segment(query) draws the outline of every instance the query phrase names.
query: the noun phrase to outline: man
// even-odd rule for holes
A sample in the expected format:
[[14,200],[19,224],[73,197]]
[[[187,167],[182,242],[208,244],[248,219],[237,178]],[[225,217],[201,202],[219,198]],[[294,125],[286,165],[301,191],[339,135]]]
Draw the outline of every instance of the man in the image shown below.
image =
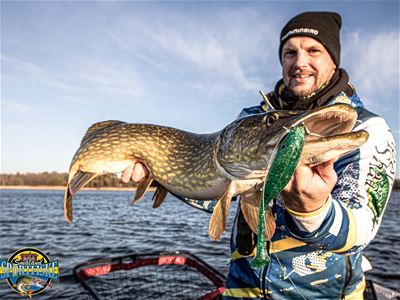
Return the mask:
[[[257,106],[244,109],[239,117],[271,110],[307,110],[339,102],[349,103],[358,111],[358,119],[354,130],[365,129],[369,134],[369,141],[359,149],[347,155],[314,167],[298,166],[286,188],[276,199],[273,210],[276,221],[276,229],[269,245],[271,261],[267,267],[257,270],[250,268],[250,262],[255,253],[256,236],[248,226],[239,208],[236,217],[231,242],[232,259],[224,294],[225,299],[257,299],[261,298],[282,299],[362,299],[365,282],[361,266],[362,256],[361,250],[374,238],[382,219],[383,212],[389,197],[395,173],[395,150],[393,138],[387,125],[382,118],[366,110],[349,81],[346,71],[340,68],[340,39],[341,17],[337,13],[325,12],[306,12],[293,17],[281,30],[279,51],[283,77],[276,85],[275,90],[269,93],[266,101]],[[140,163],[125,170],[122,179],[138,181],[149,172]]]

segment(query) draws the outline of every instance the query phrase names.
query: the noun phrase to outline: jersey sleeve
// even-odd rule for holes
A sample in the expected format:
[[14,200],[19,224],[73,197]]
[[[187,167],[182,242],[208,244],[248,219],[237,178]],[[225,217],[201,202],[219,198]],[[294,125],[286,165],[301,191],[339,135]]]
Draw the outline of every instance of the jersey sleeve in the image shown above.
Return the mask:
[[369,133],[369,139],[361,148],[339,159],[335,164],[335,169],[338,175],[337,183],[323,207],[312,213],[298,213],[286,208],[285,218],[292,236],[319,248],[339,253],[348,253],[363,249],[375,236],[381,223],[383,214],[389,199],[395,176],[396,156],[395,146],[393,137],[385,121],[381,117],[375,116],[360,122],[355,131],[363,129]]

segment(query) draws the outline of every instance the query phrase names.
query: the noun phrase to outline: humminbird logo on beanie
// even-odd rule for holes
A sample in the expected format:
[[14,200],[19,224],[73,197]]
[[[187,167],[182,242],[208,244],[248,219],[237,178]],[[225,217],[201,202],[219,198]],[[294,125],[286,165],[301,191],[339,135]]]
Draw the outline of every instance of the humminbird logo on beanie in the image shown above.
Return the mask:
[[291,30],[284,35],[281,39],[282,42],[284,40],[291,35],[301,33],[308,33],[316,35],[318,35],[318,30],[311,28],[298,28]]

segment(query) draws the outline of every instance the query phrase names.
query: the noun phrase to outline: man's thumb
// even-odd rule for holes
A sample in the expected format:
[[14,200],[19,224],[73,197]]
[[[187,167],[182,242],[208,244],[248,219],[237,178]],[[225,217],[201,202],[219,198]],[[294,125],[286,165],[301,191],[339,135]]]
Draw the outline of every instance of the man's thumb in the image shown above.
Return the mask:
[[314,167],[315,170],[325,182],[330,182],[334,180],[336,183],[337,177],[336,173],[333,168],[334,164],[337,160],[340,157],[337,157],[332,159]]

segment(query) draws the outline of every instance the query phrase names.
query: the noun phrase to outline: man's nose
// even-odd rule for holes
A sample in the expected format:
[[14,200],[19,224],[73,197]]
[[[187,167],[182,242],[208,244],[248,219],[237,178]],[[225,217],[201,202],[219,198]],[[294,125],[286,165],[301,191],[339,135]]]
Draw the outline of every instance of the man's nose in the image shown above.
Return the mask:
[[299,51],[296,56],[295,65],[296,68],[302,68],[307,66],[308,62],[308,55],[305,53],[301,51]]

